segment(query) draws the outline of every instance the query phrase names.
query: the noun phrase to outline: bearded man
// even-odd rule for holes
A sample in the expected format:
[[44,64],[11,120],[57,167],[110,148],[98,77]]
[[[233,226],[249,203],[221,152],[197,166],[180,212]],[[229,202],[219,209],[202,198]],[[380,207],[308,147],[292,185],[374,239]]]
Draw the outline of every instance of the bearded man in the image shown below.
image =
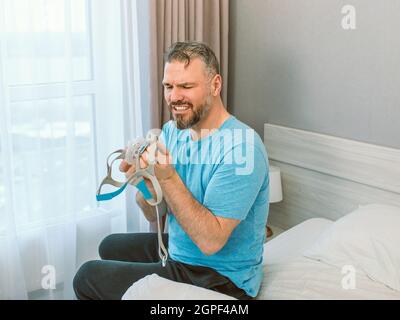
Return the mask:
[[[168,232],[163,234],[164,243],[168,243],[169,257],[164,267],[159,260],[157,248],[157,233],[113,234],[105,238],[100,245],[99,253],[102,260],[85,262],[74,278],[75,293],[79,299],[120,299],[128,288],[139,279],[154,273],[165,278],[202,287],[232,296],[238,299],[250,299],[256,297],[261,284],[263,247],[269,200],[268,158],[262,141],[255,131],[228,113],[221,99],[222,78],[220,74],[218,61],[212,50],[205,44],[196,42],[179,42],[172,45],[166,53],[163,83],[165,99],[174,118],[163,126],[160,138],[163,144],[159,149],[155,173],[161,187],[164,199],[161,207],[167,216]],[[141,193],[137,191],[136,200],[149,222],[157,221],[156,211],[144,199]],[[119,169],[129,177],[137,169],[123,160]],[[147,166],[147,155],[145,151],[140,165]],[[154,192],[150,183],[146,182],[149,189]]]

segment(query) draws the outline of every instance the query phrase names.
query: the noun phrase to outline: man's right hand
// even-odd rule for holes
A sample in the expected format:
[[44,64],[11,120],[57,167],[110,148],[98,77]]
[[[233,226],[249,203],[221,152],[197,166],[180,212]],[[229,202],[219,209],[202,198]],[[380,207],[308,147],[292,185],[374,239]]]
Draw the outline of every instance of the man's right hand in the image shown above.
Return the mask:
[[[135,173],[136,169],[136,165],[134,163],[133,165],[129,164],[126,160],[124,160],[120,163],[119,170],[124,173],[125,173],[126,178],[130,177]],[[142,169],[147,167],[148,166],[147,157],[147,151],[145,151],[142,155],[140,159],[140,168]],[[153,186],[150,180],[144,178],[147,187],[153,196],[154,199],[155,197],[155,191]],[[142,200],[143,198],[141,192],[137,192],[137,200]]]
[[[141,209],[144,215],[151,225],[152,230],[156,230],[154,225],[157,220],[156,210],[151,206],[147,203],[140,191],[136,192],[136,202]],[[136,165],[131,165],[123,159],[118,169],[126,174],[124,175],[128,178],[135,173],[136,169]],[[144,178],[147,187],[155,200],[155,191],[152,184],[150,180]],[[145,160],[141,156],[140,163],[140,168],[146,168],[147,164]]]

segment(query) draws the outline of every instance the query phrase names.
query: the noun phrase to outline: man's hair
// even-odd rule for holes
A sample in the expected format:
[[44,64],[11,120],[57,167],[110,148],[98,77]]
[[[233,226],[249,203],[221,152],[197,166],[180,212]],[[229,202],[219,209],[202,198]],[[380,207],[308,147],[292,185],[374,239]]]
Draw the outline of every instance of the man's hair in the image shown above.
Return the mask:
[[205,64],[210,77],[220,73],[220,69],[218,60],[210,47],[203,43],[197,42],[176,42],[167,50],[164,56],[164,61],[169,63],[175,61],[184,62],[187,67],[190,63],[191,59],[200,58]]

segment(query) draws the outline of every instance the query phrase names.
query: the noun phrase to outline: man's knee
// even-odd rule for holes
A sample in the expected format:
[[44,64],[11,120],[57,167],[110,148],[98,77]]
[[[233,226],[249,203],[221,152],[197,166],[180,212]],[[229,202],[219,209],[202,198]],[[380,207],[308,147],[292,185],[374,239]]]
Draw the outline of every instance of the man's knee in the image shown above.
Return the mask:
[[91,284],[93,280],[93,275],[96,275],[97,261],[88,261],[81,266],[77,272],[73,280],[73,287],[76,295],[79,300],[94,299],[91,292]]
[[115,241],[116,236],[115,234],[111,234],[104,238],[100,244],[99,247],[98,252],[99,250],[99,257],[100,255],[101,259],[108,260],[112,257],[112,253],[114,252],[113,248],[113,244]]

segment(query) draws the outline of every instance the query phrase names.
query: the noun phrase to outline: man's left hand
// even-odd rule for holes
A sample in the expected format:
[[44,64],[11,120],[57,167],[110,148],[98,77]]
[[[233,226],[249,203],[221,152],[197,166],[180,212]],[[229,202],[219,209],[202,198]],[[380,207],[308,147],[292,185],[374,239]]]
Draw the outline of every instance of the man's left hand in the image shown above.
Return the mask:
[[[159,182],[161,183],[166,181],[173,177],[177,173],[172,163],[172,158],[167,149],[165,145],[160,142],[157,142],[156,161],[155,168],[155,175]],[[142,154],[142,158],[147,165],[148,163],[148,151],[146,151]]]

